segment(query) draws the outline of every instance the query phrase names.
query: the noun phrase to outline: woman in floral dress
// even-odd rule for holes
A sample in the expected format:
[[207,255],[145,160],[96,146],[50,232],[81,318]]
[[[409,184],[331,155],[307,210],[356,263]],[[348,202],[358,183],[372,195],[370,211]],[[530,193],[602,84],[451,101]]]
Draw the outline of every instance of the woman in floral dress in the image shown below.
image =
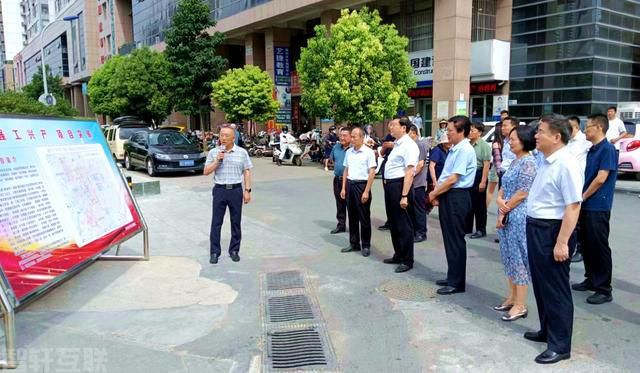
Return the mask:
[[502,304],[493,308],[498,311],[506,311],[502,317],[502,321],[513,321],[527,316],[526,299],[530,276],[528,260],[526,237],[526,224],[527,196],[536,174],[537,169],[535,159],[530,153],[535,147],[535,130],[527,126],[519,126],[511,131],[509,138],[511,149],[516,154],[516,158],[502,178],[502,185],[498,193],[497,202],[499,210],[497,221],[498,234],[500,241],[500,252],[509,286],[508,295]]

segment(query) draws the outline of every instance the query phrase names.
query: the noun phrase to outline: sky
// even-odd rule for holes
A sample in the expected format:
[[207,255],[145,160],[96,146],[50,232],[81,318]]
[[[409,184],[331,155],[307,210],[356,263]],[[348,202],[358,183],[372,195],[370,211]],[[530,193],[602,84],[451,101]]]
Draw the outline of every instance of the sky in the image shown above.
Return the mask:
[[6,52],[6,58],[10,60],[23,48],[22,43],[21,21],[19,7],[20,0],[2,0],[2,10],[4,25]]

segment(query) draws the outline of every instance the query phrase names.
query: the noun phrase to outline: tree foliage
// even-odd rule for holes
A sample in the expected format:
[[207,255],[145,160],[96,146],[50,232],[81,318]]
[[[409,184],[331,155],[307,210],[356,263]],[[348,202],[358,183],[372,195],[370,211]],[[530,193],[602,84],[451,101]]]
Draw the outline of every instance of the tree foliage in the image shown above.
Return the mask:
[[167,61],[162,53],[153,51],[148,48],[141,48],[126,56],[115,56],[93,74],[88,87],[89,98],[92,109],[95,113],[108,115],[114,117],[125,115],[135,115],[150,123],[152,119],[157,125],[166,118],[171,111],[169,96],[171,78]]
[[38,101],[25,92],[6,91],[4,92],[0,92],[0,113],[23,114],[50,116],[73,116],[77,115],[77,111],[67,102],[59,99],[57,105],[53,106],[47,106]]
[[173,84],[171,90],[171,97],[175,110],[191,115],[208,111],[211,105],[210,98],[212,83],[219,77],[226,66],[228,60],[216,54],[216,49],[224,40],[224,35],[218,31],[212,34],[205,32],[209,28],[215,26],[215,22],[211,19],[209,5],[201,0],[181,0],[178,5],[177,11],[172,20],[172,25],[166,32],[166,46],[165,53],[170,65],[170,72],[173,78]]
[[[62,77],[52,75],[51,71],[48,65],[45,65],[45,69],[47,74],[47,84],[48,92],[56,98],[56,104],[51,111],[50,109],[51,114],[41,114],[44,115],[75,116],[79,113],[64,97]],[[22,88],[22,92],[27,96],[37,101],[44,92],[44,84],[41,69],[38,69],[34,74],[30,83],[26,85]]]
[[329,30],[323,25],[316,26],[314,37],[308,40],[308,46],[302,50],[300,59],[297,65],[302,91],[301,103],[305,110],[316,116],[325,117],[332,117],[337,121],[347,121],[354,124],[367,124],[391,117],[400,109],[406,108],[408,101],[407,91],[415,85],[407,53],[408,39],[399,35],[394,25],[382,24],[378,12],[364,8],[359,11],[342,10],[340,19]]
[[263,122],[274,118],[276,113],[279,108],[279,104],[277,100],[273,98],[274,85],[269,75],[258,67],[251,65],[247,65],[242,68],[229,70],[218,80],[212,84],[212,100],[216,108],[225,112],[227,120],[234,122],[245,120],[252,120]]

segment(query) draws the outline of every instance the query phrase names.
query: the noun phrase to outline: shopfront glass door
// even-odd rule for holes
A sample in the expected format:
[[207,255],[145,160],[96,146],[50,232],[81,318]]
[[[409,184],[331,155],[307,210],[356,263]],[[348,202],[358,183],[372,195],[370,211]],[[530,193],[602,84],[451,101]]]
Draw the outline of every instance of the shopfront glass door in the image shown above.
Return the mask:
[[471,96],[470,117],[471,121],[475,121],[484,122],[493,120],[493,96],[489,95],[485,96]]

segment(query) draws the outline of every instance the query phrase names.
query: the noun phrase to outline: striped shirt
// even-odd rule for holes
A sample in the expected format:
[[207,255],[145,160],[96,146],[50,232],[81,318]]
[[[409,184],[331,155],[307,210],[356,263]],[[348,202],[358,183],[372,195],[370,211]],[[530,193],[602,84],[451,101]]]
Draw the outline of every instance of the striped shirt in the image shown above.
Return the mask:
[[[252,163],[246,150],[236,145],[234,145],[232,149],[228,151],[225,151],[224,159],[215,171],[213,179],[215,184],[237,184],[243,182],[243,171],[253,168]],[[214,163],[219,153],[222,148],[215,148],[209,151],[205,165],[206,166],[212,163]]]

